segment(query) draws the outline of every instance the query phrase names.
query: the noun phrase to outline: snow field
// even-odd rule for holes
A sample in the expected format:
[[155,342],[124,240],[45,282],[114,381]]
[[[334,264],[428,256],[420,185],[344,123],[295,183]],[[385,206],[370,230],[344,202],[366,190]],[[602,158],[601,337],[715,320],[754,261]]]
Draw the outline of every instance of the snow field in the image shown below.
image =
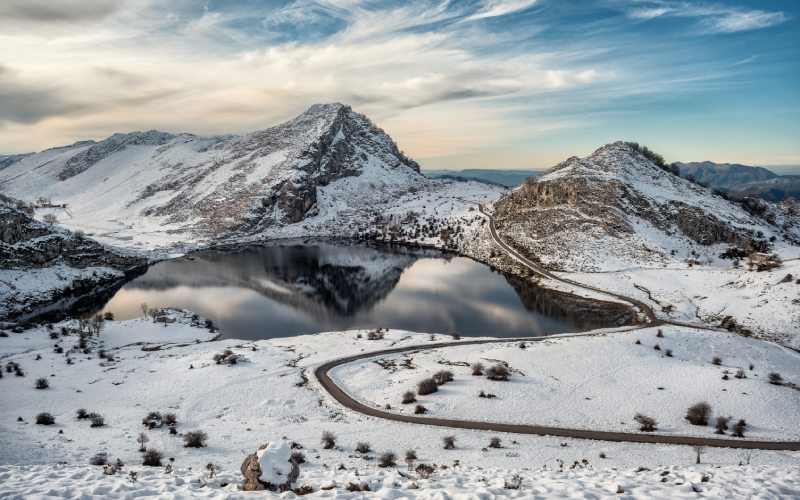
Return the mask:
[[[732,424],[742,417],[748,423],[747,438],[790,440],[800,438],[800,390],[768,383],[768,374],[775,371],[791,382],[800,382],[800,355],[771,343],[741,337],[734,334],[666,326],[661,328],[663,338],[656,337],[658,328],[651,328],[593,336],[554,338],[538,342],[526,342],[524,350],[516,343],[506,343],[460,346],[362,360],[335,368],[331,373],[337,383],[356,399],[374,406],[390,404],[395,412],[413,414],[416,403],[428,409],[426,416],[616,431],[637,432],[639,426],[632,418],[641,412],[658,420],[658,433],[715,437],[712,418],[709,426],[692,426],[684,417],[689,406],[700,401],[708,401],[714,415],[733,416]],[[440,387],[437,393],[418,397],[415,404],[401,405],[401,395],[406,391],[415,391],[417,382],[441,370],[451,370],[456,380]],[[470,363],[481,362],[486,368],[498,362],[504,362],[512,371],[511,381],[503,382],[471,375]],[[746,378],[736,379],[738,369],[743,369]],[[494,394],[495,398],[478,397],[480,392]],[[719,366],[712,364],[714,356],[722,359]],[[727,371],[728,381],[722,378]]]

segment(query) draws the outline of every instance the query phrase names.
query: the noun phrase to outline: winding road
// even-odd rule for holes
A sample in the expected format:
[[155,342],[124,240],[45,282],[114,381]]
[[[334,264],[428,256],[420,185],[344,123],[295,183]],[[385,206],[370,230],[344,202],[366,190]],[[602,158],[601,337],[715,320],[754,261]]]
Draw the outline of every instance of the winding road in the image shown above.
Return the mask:
[[[800,441],[770,441],[657,434],[640,432],[635,433],[566,428],[535,425],[477,421],[429,417],[394,413],[375,408],[358,401],[348,394],[333,381],[329,374],[332,369],[345,364],[365,359],[393,354],[406,353],[456,346],[524,341],[529,342],[541,341],[549,337],[457,341],[400,347],[362,353],[330,361],[316,368],[314,374],[318,382],[335,400],[348,409],[373,417],[400,422],[451,428],[548,436],[621,442],[679,445],[771,450],[800,451]],[[480,212],[489,219],[491,236],[510,256],[536,273],[547,278],[604,294],[630,304],[641,311],[647,318],[646,326],[669,324],[717,330],[716,328],[687,324],[659,319],[649,305],[637,299],[593,287],[554,275],[517,252],[500,238],[496,230],[493,216],[480,205]],[[583,336],[592,334],[577,334]]]

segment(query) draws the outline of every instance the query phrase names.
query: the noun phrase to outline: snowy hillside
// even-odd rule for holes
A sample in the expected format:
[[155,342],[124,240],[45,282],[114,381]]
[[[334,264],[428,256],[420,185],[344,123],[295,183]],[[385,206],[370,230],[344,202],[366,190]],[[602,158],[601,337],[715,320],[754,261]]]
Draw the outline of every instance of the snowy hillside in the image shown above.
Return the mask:
[[800,228],[796,217],[771,204],[759,217],[702,187],[658,167],[635,147],[622,141],[602,147],[586,158],[571,157],[536,179],[531,179],[495,204],[496,216],[500,232],[522,250],[555,268],[586,271],[614,270],[643,265],[658,265],[690,259],[708,263],[719,263],[719,254],[732,247],[748,253],[754,251],[774,251],[784,258],[800,256],[800,247],[790,243],[800,240]]
[[36,311],[45,306],[55,309],[72,305],[84,295],[102,293],[105,286],[121,280],[145,264],[145,259],[122,254],[84,237],[53,225],[34,220],[20,210],[0,200],[0,319],[8,319]]
[[[396,206],[397,199],[414,193],[454,189],[457,193],[477,189],[472,183],[454,188],[455,182],[428,180],[419,173],[419,166],[400,151],[390,137],[364,116],[341,104],[313,105],[308,111],[281,125],[249,134],[209,137],[153,131],[116,134],[100,142],[86,141],[33,154],[3,159],[4,168],[0,169],[0,193],[33,202],[41,197],[51,201],[40,213],[53,213],[64,226],[81,230],[102,240],[146,248],[257,234],[266,230],[274,230],[320,215],[366,207]],[[486,186],[483,191],[495,195],[501,190]],[[66,204],[64,208],[50,206]]]
[[[0,496],[132,497],[137,496],[263,498],[265,492],[241,493],[240,464],[263,442],[285,442],[304,456],[296,486],[309,486],[318,496],[344,498],[381,498],[608,497],[622,492],[636,498],[696,497],[696,493],[723,499],[758,494],[767,498],[798,495],[796,471],[800,458],[797,452],[706,448],[698,466],[692,447],[586,440],[422,426],[372,418],[342,408],[322,389],[313,374],[315,366],[352,353],[428,343],[430,335],[389,329],[383,339],[369,340],[367,331],[348,331],[251,342],[236,340],[208,342],[214,334],[189,313],[170,311],[170,322],[155,323],[148,319],[105,321],[99,334],[87,337],[88,354],[81,352],[77,321],[69,321],[0,336],[2,364],[16,363],[25,376],[4,372],[0,382],[6,404],[0,405]],[[558,411],[557,404],[597,405],[604,413],[584,416],[600,428],[619,426],[615,417],[631,420],[630,411],[649,411],[671,394],[677,401],[657,410],[660,432],[670,433],[682,415],[671,412],[702,394],[719,410],[748,418],[748,435],[770,435],[787,426],[792,437],[797,433],[796,413],[772,411],[798,403],[795,389],[769,385],[763,378],[770,370],[780,370],[787,382],[797,382],[797,363],[788,354],[772,346],[728,335],[703,334],[704,349],[693,352],[694,331],[670,329],[658,340],[653,330],[547,341],[524,350],[511,346],[454,347],[416,352],[410,369],[357,361],[352,369],[371,368],[373,379],[347,380],[347,389],[361,395],[360,383],[389,387],[377,401],[396,403],[407,384],[394,387],[392,382],[407,375],[415,382],[432,371],[451,368],[457,379],[424,400],[432,412],[442,414],[462,394],[459,417],[476,418],[481,414],[517,416],[524,421],[551,422],[584,417]],[[438,360],[469,361],[486,357],[503,359],[526,375],[514,374],[510,382],[491,382],[464,373],[465,367],[439,364]],[[144,466],[137,439],[143,431],[147,448],[163,453],[162,466]],[[721,370],[753,361],[755,366],[746,379],[720,380]],[[103,452],[110,462],[124,461],[122,469],[110,476],[88,461]],[[143,418],[153,411],[175,414],[175,425],[145,426]],[[185,434],[199,429],[209,436],[205,448],[184,447]],[[703,385],[681,392],[679,368],[702,377]],[[212,357],[228,348],[239,358],[235,365],[217,364]],[[397,466],[379,467],[378,456],[389,451],[398,454]],[[336,447],[326,450],[319,441],[324,430],[336,434]],[[479,400],[476,388],[487,383],[498,398]],[[657,341],[674,350],[675,358],[666,358],[650,347]],[[513,393],[533,387],[546,404]],[[102,426],[77,416],[81,408],[102,418]],[[35,418],[41,411],[53,415],[53,425],[36,425]],[[406,470],[405,450],[416,452],[415,470]],[[763,393],[769,405],[735,406],[739,401],[755,401]],[[442,437],[455,436],[455,450],[442,449]],[[609,368],[618,353],[623,361],[621,373]],[[721,355],[723,366],[709,364],[708,355]],[[502,448],[486,448],[492,437],[500,437]],[[595,394],[608,381],[617,392]],[[37,377],[48,380],[47,388],[35,389]],[[372,452],[355,450],[359,441],[370,445]],[[349,483],[368,488],[373,493],[355,492]],[[436,343],[450,339],[448,335],[432,335]],[[702,434],[714,436],[712,426],[703,426]],[[206,464],[220,467],[211,478]],[[621,394],[627,400],[619,411],[616,406]],[[588,380],[583,375],[597,361]],[[430,465],[430,473],[416,467]]]

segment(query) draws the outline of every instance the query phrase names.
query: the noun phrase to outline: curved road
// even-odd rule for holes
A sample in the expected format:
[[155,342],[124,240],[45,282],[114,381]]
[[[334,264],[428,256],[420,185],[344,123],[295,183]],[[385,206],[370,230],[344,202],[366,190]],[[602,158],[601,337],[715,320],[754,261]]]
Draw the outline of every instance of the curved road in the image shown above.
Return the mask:
[[[369,416],[400,422],[463,429],[538,435],[571,438],[624,442],[754,449],[800,451],[800,441],[765,441],[730,438],[719,438],[620,432],[579,429],[533,425],[451,419],[399,414],[368,406],[354,399],[336,384],[329,375],[330,370],[338,366],[360,360],[379,356],[463,345],[543,340],[550,337],[525,338],[461,341],[401,347],[363,353],[330,361],[316,368],[314,374],[322,387],[344,407]],[[554,280],[609,295],[636,307],[648,318],[647,325],[672,324],[710,329],[714,328],[662,320],[657,318],[652,308],[642,301],[620,294],[603,290],[557,276],[539,266],[520,254],[500,239],[495,228],[493,216],[485,211],[481,204],[480,210],[489,220],[492,237],[507,253],[536,273]]]
[[393,413],[363,404],[350,396],[335,383],[329,375],[330,370],[338,366],[363,359],[384,355],[411,352],[462,345],[526,341],[540,341],[549,337],[535,337],[537,338],[463,341],[401,347],[363,353],[330,361],[316,368],[313,374],[325,390],[344,407],[369,416],[400,422],[453,428],[573,438],[625,442],[755,449],[800,451],[800,441],[787,442],[779,441],[761,441],[732,438],[728,439],[656,434],[650,433],[632,433],[565,428],[534,425],[476,421],[428,417]]

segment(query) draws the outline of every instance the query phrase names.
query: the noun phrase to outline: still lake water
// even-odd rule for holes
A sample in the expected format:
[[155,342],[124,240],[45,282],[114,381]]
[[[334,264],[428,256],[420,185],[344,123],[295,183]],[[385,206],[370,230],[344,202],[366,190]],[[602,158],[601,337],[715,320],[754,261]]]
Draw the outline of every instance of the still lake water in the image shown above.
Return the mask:
[[546,292],[504,275],[470,259],[435,251],[343,242],[321,242],[285,241],[277,244],[220,251],[203,251],[156,264],[118,290],[100,310],[113,312],[117,320],[141,316],[140,306],[186,308],[212,320],[220,329],[224,338],[261,339],[344,329],[384,327],[426,332],[455,333],[465,336],[494,336],[501,337],[534,336],[586,330],[609,324],[592,314],[571,314],[561,297],[548,297]]

